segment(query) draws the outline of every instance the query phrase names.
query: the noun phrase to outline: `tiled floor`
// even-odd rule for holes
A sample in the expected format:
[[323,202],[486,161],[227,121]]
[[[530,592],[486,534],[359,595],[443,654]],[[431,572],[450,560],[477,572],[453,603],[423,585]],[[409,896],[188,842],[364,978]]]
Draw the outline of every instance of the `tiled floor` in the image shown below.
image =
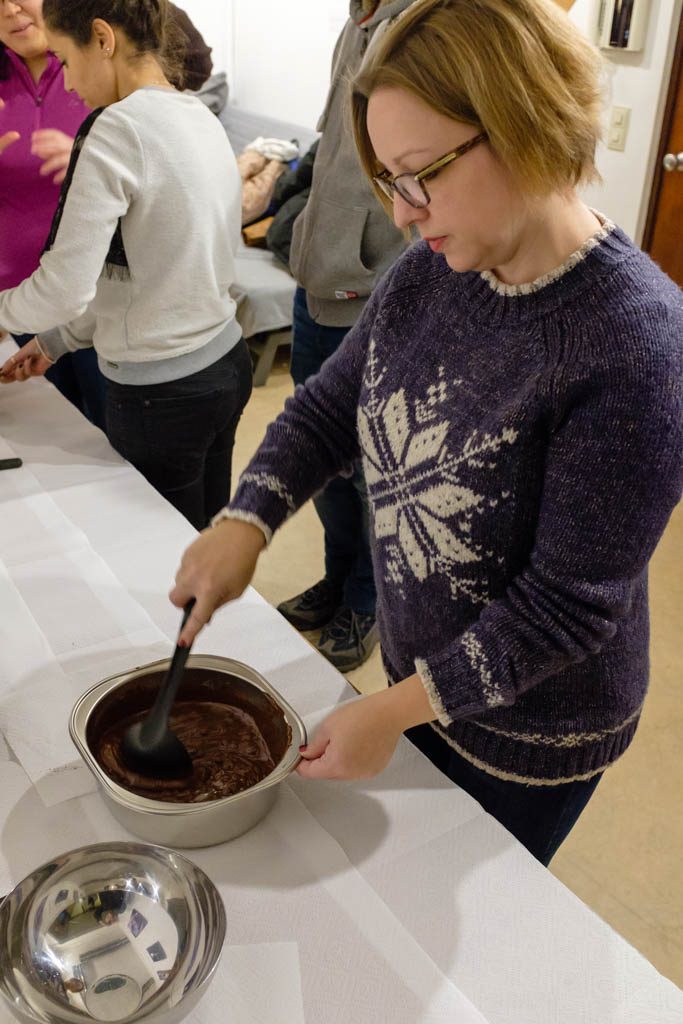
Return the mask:
[[[683,986],[683,706],[681,695],[681,634],[683,630],[683,506],[678,509],[654,557],[651,570],[652,658],[651,688],[637,736],[627,754],[607,772],[589,806],[553,862],[552,871],[587,904],[647,957],[659,971]],[[255,581],[256,588],[274,605],[309,585],[322,575],[322,533],[310,502],[277,534],[268,553],[261,560]],[[234,472],[241,470],[262,437],[266,426],[279,412],[292,389],[284,353],[277,360],[266,386],[255,390],[238,432]],[[368,662],[348,678],[363,693],[385,686],[377,650]]]

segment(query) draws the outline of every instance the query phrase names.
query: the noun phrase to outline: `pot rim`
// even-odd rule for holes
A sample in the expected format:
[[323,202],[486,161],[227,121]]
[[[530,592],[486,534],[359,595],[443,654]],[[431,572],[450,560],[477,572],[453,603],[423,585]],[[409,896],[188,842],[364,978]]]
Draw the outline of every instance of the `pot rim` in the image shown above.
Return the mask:
[[295,769],[301,759],[298,748],[306,743],[306,729],[299,715],[263,676],[246,664],[230,658],[214,655],[195,654],[188,657],[187,668],[207,668],[235,676],[265,692],[277,703],[292,731],[292,740],[282,759],[269,775],[255,785],[228,797],[200,802],[174,802],[155,800],[133,793],[109,778],[95,759],[86,740],[86,732],[90,716],[103,698],[132,679],[137,679],[169,666],[172,658],[165,658],[114,674],[96,683],[81,695],[73,706],[69,722],[70,736],[82,759],[111,799],[129,809],[170,817],[196,814],[229,806],[248,796],[252,796],[281,782]]

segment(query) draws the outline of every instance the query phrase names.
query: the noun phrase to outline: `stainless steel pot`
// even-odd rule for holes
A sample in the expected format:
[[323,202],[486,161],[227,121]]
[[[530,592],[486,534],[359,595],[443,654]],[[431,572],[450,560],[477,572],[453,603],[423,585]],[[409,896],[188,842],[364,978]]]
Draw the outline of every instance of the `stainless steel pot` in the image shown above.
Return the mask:
[[[263,818],[275,801],[278,785],[291,773],[300,760],[299,747],[306,742],[305,727],[296,712],[260,674],[246,665],[228,658],[191,654],[178,700],[191,691],[193,697],[202,696],[203,676],[212,681],[204,686],[207,698],[241,706],[251,713],[261,728],[270,750],[277,753],[275,769],[257,785],[227,798],[197,803],[174,803],[149,799],[132,793],[109,778],[95,758],[93,747],[98,728],[116,718],[124,701],[127,709],[142,710],[151,706],[161,675],[169,667],[170,659],[161,660],[103,680],[87,691],[74,705],[69,726],[71,736],[80,754],[100,785],[103,796],[115,817],[132,833],[146,840],[166,846],[186,848],[210,846],[232,839],[247,831]],[[273,701],[282,714],[273,716]]]

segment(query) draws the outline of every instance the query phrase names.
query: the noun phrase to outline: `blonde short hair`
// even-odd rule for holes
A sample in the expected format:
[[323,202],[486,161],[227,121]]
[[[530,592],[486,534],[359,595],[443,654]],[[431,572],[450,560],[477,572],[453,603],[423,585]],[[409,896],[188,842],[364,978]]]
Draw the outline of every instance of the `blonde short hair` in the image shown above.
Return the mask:
[[517,180],[521,189],[529,194],[546,195],[597,177],[593,156],[600,135],[601,95],[600,56],[552,0],[416,0],[375,43],[352,86],[352,116],[355,139],[365,171],[372,177],[380,168],[367,131],[367,108],[370,95],[377,88],[387,86],[405,89],[442,115],[484,130],[495,153]]

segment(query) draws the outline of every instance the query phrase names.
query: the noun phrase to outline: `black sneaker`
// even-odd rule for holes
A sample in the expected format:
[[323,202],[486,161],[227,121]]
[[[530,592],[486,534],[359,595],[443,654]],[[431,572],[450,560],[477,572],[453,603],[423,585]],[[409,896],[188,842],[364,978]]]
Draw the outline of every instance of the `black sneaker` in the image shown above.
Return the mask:
[[348,608],[342,607],[322,632],[317,647],[319,652],[340,671],[347,672],[359,667],[371,654],[379,639],[378,629],[374,615],[366,615],[358,614]]
[[318,629],[330,622],[341,602],[342,596],[342,587],[324,578],[303,592],[277,606],[277,610],[297,629],[306,631]]

